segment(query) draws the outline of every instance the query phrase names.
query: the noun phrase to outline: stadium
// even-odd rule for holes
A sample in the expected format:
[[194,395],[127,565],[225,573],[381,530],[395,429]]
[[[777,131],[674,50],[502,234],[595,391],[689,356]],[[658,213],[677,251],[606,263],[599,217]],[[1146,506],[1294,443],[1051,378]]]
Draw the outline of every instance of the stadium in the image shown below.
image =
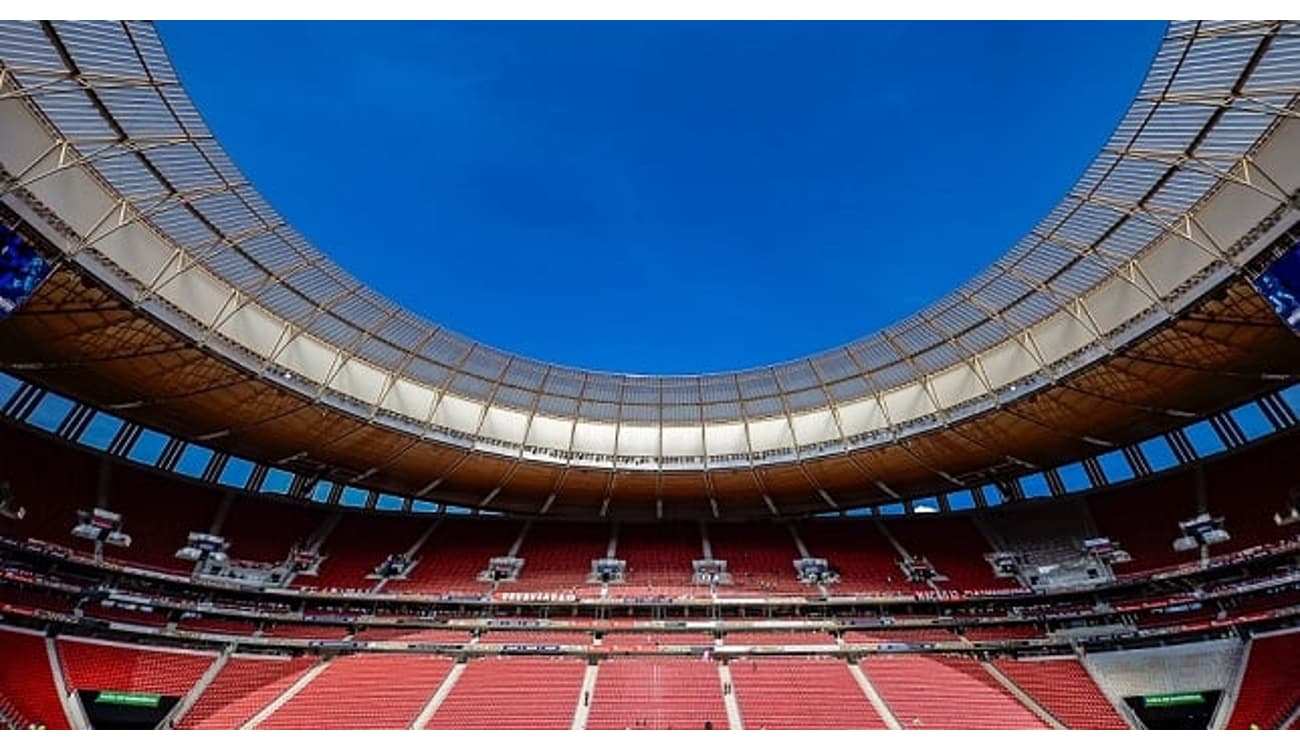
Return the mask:
[[1300,729],[1300,129],[1300,24],[1263,22],[1170,22],[1134,101],[1075,185],[1021,242],[959,288],[897,323],[831,350],[772,366],[700,376],[626,376],[537,361],[448,331],[374,292],[299,235],[238,169],[185,91],[155,25],[145,22],[0,22],[0,727],[15,729]]

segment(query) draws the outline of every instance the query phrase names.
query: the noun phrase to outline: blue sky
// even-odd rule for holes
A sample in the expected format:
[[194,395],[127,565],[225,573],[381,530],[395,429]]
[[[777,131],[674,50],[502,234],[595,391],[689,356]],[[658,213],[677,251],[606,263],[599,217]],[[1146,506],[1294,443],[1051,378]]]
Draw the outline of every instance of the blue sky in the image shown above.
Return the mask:
[[201,112],[246,175],[303,234],[361,279],[440,324],[508,350],[570,365],[639,373],[713,372],[786,360],[847,342],[905,316],[947,292],[1000,256],[1056,203],[1103,144],[1134,94],[1164,31],[1160,23],[1005,24],[511,23],[344,24],[180,23],[160,23],[164,41]]

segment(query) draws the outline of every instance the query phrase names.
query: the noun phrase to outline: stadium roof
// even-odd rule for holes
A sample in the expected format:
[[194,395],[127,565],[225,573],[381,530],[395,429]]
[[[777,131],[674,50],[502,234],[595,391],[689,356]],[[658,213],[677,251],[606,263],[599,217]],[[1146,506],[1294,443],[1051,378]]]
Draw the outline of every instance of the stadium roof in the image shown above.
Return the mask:
[[[1289,22],[1172,23],[1132,105],[1099,155],[1054,210],[1002,258],[950,295],[882,331],[802,360],[730,373],[670,377],[611,374],[569,368],[510,354],[443,329],[387,300],[341,269],[294,231],[240,174],[187,96],[152,24],[141,22],[5,22],[0,24],[0,197],[30,220],[40,216],[75,269],[200,349],[306,401],[347,415],[353,420],[459,452],[508,462],[618,473],[714,472],[797,465],[806,477],[810,462],[902,448],[927,470],[959,485],[943,459],[916,458],[915,440],[982,416],[990,418],[1038,392],[1052,390],[1152,335],[1234,280],[1293,219],[1300,155],[1300,28]],[[968,448],[992,466],[1015,458],[1018,452],[975,439]],[[1251,365],[1269,375],[1293,375],[1271,348]],[[1195,369],[1211,362],[1194,345],[1166,363]],[[879,488],[896,482],[873,468],[856,479]],[[1049,422],[1046,428],[1085,437],[1105,431]],[[193,423],[187,433],[218,439],[231,432]],[[398,459],[391,457],[354,471],[369,476]],[[826,488],[811,480],[805,490],[827,499]],[[660,494],[663,484],[652,481],[638,492]],[[486,490],[501,491],[499,473]]]

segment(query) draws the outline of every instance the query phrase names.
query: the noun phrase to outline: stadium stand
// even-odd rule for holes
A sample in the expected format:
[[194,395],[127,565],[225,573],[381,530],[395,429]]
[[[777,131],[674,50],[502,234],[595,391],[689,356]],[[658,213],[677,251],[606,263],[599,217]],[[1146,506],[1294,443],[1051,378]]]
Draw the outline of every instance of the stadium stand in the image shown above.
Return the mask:
[[884,729],[885,725],[842,660],[777,657],[773,658],[733,660],[730,665],[730,675],[744,725],[747,730],[812,729]]
[[727,562],[733,588],[747,591],[769,593],[807,593],[810,589],[797,581],[793,561],[800,556],[787,527],[783,524],[761,522],[748,524],[714,523],[707,526],[713,557]]
[[972,591],[1020,588],[1016,580],[996,577],[984,556],[994,551],[970,518],[966,516],[945,517],[941,516],[886,520],[885,527],[910,555],[924,557],[946,581],[936,581],[937,588]]
[[[451,670],[452,660],[444,657],[407,655],[360,654],[336,657],[303,688],[256,726],[260,729],[404,729],[409,727]],[[336,710],[341,706],[348,706],[346,711]]]
[[840,573],[841,582],[833,587],[836,593],[884,593],[915,590],[926,587],[914,585],[907,581],[898,565],[899,554],[872,521],[843,520],[813,520],[797,524],[796,529],[812,557],[827,559],[829,564]]
[[1184,473],[1159,481],[1150,481],[1119,487],[1093,496],[1088,506],[1100,533],[1120,542],[1132,558],[1132,562],[1120,566],[1119,575],[1138,575],[1150,571],[1195,562],[1200,558],[1193,552],[1178,552],[1173,549],[1173,541],[1178,535],[1178,522],[1196,515],[1196,484],[1193,474]]
[[1011,680],[1062,724],[1071,729],[1127,729],[1127,725],[1076,658],[1036,659],[1021,660],[1002,658],[994,661],[994,666]]
[[575,709],[580,699],[585,667],[583,661],[567,658],[517,656],[513,657],[477,659],[470,661],[450,692],[435,712],[427,729],[569,729],[573,721]]
[[617,557],[627,562],[625,591],[636,587],[656,589],[663,593],[692,590],[693,561],[704,558],[701,533],[698,524],[686,522],[667,522],[662,524],[632,523],[620,524],[618,528]]
[[1227,729],[1248,729],[1254,727],[1276,730],[1300,705],[1300,632],[1289,632],[1254,639],[1250,644],[1248,660],[1233,712],[1227,725]]
[[726,633],[723,640],[724,645],[782,646],[787,645],[835,645],[836,640],[833,634],[822,632],[798,631],[737,631]]
[[37,725],[52,729],[67,729],[69,726],[51,669],[44,636],[36,633],[0,626],[0,684],[0,694],[6,697],[16,714],[15,718],[23,727]]
[[615,657],[601,663],[586,725],[587,729],[703,729],[707,721],[716,729],[729,729],[717,664],[690,658],[637,658]]
[[[107,558],[123,563],[171,572],[188,573],[194,565],[175,558],[176,551],[184,546],[189,532],[208,532],[215,518],[220,502],[220,494],[214,490],[197,486],[123,466],[114,466],[109,473],[108,509],[123,515],[125,532],[133,536],[130,549],[107,547]],[[89,499],[84,507],[92,507],[93,502]]]
[[177,724],[178,729],[236,730],[240,728],[296,682],[318,660],[312,657],[287,657],[233,654],[190,709]]
[[487,569],[491,557],[505,556],[516,539],[522,526],[519,522],[487,519],[463,519],[443,518],[417,554],[415,564],[406,580],[392,580],[387,585],[385,591],[420,593],[453,593],[482,595],[490,588],[488,583],[477,580],[478,575]]
[[651,632],[606,632],[601,640],[602,645],[614,649],[651,649],[658,646],[696,646],[707,647],[715,645],[715,639],[711,633],[703,631],[680,632],[658,630]]
[[60,636],[57,641],[57,647],[66,683],[70,690],[107,690],[158,694],[179,697],[187,694],[217,657],[212,653],[122,644]]
[[589,632],[551,630],[494,630],[483,633],[478,640],[480,644],[540,644],[563,645],[592,645],[592,636]]
[[325,515],[316,508],[288,503],[242,498],[232,504],[218,532],[230,543],[229,556],[234,559],[266,563],[276,563],[288,559],[292,546],[304,543],[323,522]]
[[932,643],[955,642],[961,640],[954,632],[940,628],[891,628],[882,630],[855,630],[845,631],[842,636],[845,644],[872,644],[889,642],[898,643]]
[[860,666],[904,729],[1042,729],[1046,725],[987,673],[979,662],[968,658],[916,656],[873,656],[862,660]]
[[510,591],[524,591],[573,592],[587,589],[583,585],[591,571],[591,560],[605,557],[611,533],[611,525],[587,523],[558,523],[554,524],[534,523],[530,527],[518,555],[526,561],[517,581],[499,584],[500,589]]
[[356,635],[355,640],[360,641],[395,641],[409,643],[419,643],[457,645],[469,642],[472,635],[470,631],[445,629],[367,628]]
[[429,527],[429,522],[419,519],[400,516],[379,516],[348,512],[324,543],[320,551],[325,558],[315,576],[301,576],[295,580],[296,585],[321,589],[372,590],[378,582],[378,578],[368,578],[389,555],[405,553]]
[[100,461],[93,456],[50,442],[32,439],[6,425],[0,432],[0,450],[7,456],[23,456],[21,463],[5,467],[5,479],[10,482],[15,496],[23,499],[27,517],[19,521],[0,514],[0,533],[46,541],[88,552],[92,545],[71,535],[71,531],[76,522],[76,510],[94,508]]

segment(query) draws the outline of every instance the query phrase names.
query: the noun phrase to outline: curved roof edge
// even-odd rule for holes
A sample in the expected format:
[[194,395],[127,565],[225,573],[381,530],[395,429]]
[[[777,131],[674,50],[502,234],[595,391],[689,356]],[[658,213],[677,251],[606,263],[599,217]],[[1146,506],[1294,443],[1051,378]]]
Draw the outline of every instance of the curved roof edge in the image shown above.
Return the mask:
[[312,398],[409,433],[468,449],[537,461],[630,470],[687,470],[784,462],[893,442],[1001,406],[1085,367],[1172,317],[1241,267],[1258,248],[1242,238],[1300,188],[1300,128],[1294,121],[1300,90],[1300,36],[1290,22],[1172,23],[1139,92],[1108,143],[1062,202],[1008,254],[949,296],[884,331],[809,359],[722,375],[650,378],[580,371],[517,357],[451,334],[379,297],[305,242],[248,184],[216,141],[181,87],[154,27],[148,23],[4,22],[0,28],[0,115],[8,136],[0,142],[0,164],[15,177],[4,190],[26,189],[55,211],[73,238],[65,249],[74,262],[215,350]]

